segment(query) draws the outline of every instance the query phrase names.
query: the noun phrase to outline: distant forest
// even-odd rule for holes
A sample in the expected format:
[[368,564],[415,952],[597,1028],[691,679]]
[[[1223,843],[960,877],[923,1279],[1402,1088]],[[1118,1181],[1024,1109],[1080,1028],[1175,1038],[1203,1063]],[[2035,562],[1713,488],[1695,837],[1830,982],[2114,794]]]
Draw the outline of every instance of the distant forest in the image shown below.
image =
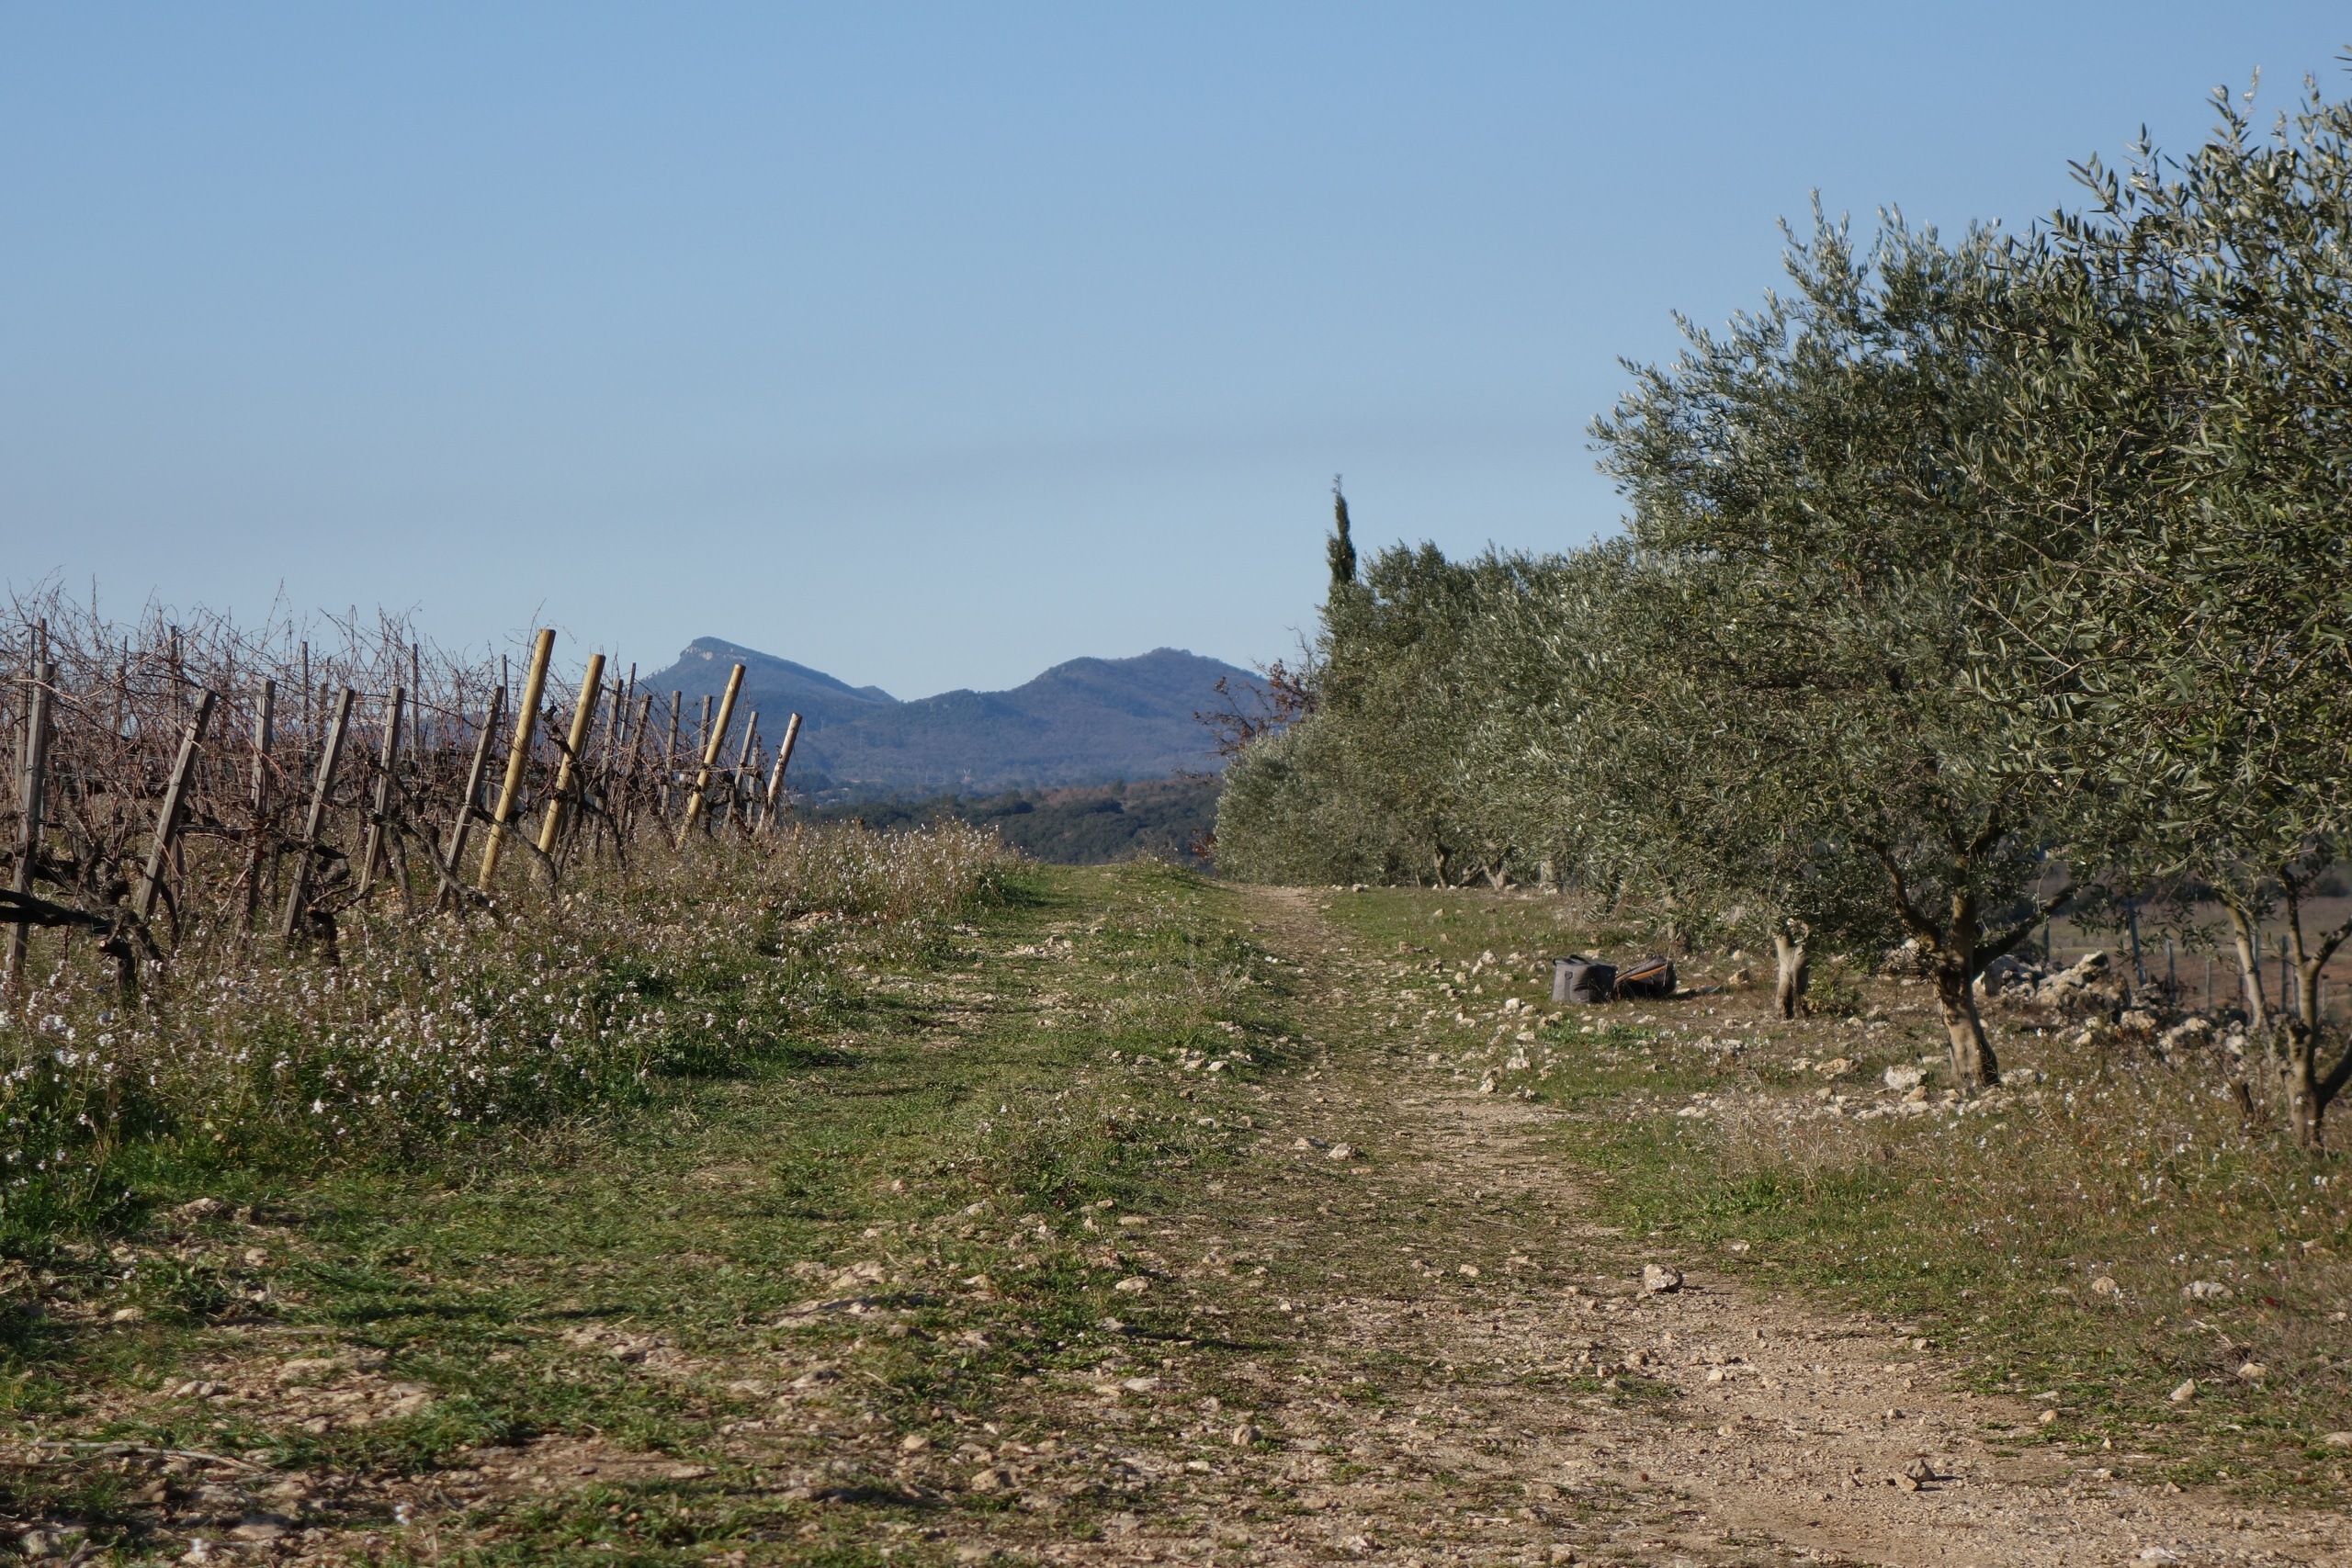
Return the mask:
[[1219,783],[1215,777],[1190,775],[1095,786],[1016,791],[987,795],[944,795],[918,799],[872,799],[822,805],[803,813],[808,819],[828,822],[859,819],[876,829],[914,827],[950,818],[998,830],[1005,842],[1041,862],[1066,864],[1099,864],[1146,852],[1206,869],[1193,849],[1208,836],[1216,821]]

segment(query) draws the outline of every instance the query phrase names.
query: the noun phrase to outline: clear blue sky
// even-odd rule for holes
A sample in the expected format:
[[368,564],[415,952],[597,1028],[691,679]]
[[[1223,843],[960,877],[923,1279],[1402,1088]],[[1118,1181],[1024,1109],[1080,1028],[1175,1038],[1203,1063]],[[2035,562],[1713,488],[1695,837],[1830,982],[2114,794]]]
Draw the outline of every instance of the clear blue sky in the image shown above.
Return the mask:
[[1015,683],[1057,660],[1176,645],[1238,661],[1282,654],[1318,598],[1329,476],[1344,471],[1363,537],[1557,547],[1608,531],[1618,514],[1583,433],[1624,381],[1616,359],[1670,354],[1675,310],[1716,321],[1777,281],[1781,216],[1898,203],[1918,220],[2028,221],[2069,197],[2068,159],[2118,152],[2143,122],[2173,146],[2202,134],[2205,92],[2260,70],[2275,107],[2312,71],[2340,93],[2352,15],[2339,5],[1598,6],[1181,5],[0,5],[0,571],[17,588],[54,577],[127,612],[152,594],[176,604],[410,607],[444,640],[503,639],[541,617],[650,668],[707,632],[910,694]]

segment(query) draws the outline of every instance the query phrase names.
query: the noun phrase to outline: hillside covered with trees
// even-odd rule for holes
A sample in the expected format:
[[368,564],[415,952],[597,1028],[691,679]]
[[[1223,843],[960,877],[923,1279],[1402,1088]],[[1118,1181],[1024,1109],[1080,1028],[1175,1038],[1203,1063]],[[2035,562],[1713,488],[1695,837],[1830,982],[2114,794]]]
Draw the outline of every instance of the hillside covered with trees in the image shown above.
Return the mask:
[[1183,864],[1199,864],[1193,848],[1213,831],[1218,784],[1214,776],[1197,774],[1088,787],[1004,792],[989,795],[947,795],[916,799],[849,800],[815,806],[806,815],[820,822],[858,822],[876,830],[913,829],[952,820],[994,829],[1004,843],[1040,862],[1074,865],[1102,864],[1146,854]]

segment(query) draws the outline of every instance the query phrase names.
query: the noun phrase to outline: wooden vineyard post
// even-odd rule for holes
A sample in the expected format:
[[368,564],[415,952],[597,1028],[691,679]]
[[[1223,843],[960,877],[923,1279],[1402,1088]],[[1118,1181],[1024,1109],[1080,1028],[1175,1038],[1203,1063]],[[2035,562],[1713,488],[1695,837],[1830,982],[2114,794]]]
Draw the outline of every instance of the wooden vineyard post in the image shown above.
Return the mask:
[[208,688],[200,693],[196,709],[187,724],[168,778],[142,879],[131,903],[132,912],[142,924],[151,920],[173,843],[185,806],[191,774],[203,734],[215,704],[215,694]]
[[674,690],[670,695],[666,748],[663,754],[662,777],[660,793],[660,811],[665,822],[673,807],[674,794],[673,788],[677,768],[683,693]]
[[626,845],[635,814],[638,796],[639,766],[645,732],[650,717],[652,697],[649,692],[638,698],[638,712],[630,733],[628,748],[623,766],[624,790],[616,825],[616,840]]
[[543,628],[537,635],[516,718],[514,735],[498,801],[494,809],[477,880],[478,888],[486,892],[492,885],[502,853],[504,836],[525,781],[538,709],[543,694],[555,636],[553,628]]
[[616,772],[626,742],[634,666],[632,666],[630,681],[626,683],[616,683],[611,709],[606,718],[599,771],[601,777],[609,780]]
[[[27,726],[19,760],[19,795],[20,810],[13,891],[29,897],[41,844],[45,779],[50,735],[51,692],[58,668],[45,660],[45,637],[37,645],[27,704]],[[21,920],[10,924],[4,966],[0,966],[0,989],[12,998],[21,987],[28,935],[28,926]]]
[[397,685],[392,688],[388,704],[377,781],[356,890],[364,897],[371,889],[377,870],[385,853],[392,800],[393,778],[401,741],[407,690]]
[[[501,685],[492,688],[483,724],[474,750],[442,864],[445,882],[441,897],[446,897],[454,886],[474,813],[478,808],[481,792],[503,715],[505,687]],[[436,908],[442,900],[436,897]]]
[[566,803],[576,779],[583,791],[590,773],[584,763],[584,751],[593,730],[593,722],[601,690],[605,655],[593,653],[582,682],[574,716],[537,845],[543,855],[553,855],[564,824]]
[[281,940],[293,941],[307,907],[311,863],[323,827],[334,779],[356,694],[348,685],[339,693],[317,762],[312,798],[288,881],[288,896],[279,931]]
[[701,708],[698,727],[694,737],[691,755],[695,758],[700,758],[707,748],[715,700],[711,694],[706,693],[701,700]]
[[801,714],[795,712],[789,715],[786,728],[780,743],[776,758],[761,808],[761,814],[756,830],[763,834],[771,829],[779,810],[785,776],[802,721]]
[[719,825],[723,829],[731,829],[744,792],[744,780],[748,771],[754,768],[757,752],[758,712],[752,709],[748,718],[746,732],[737,762],[729,774],[727,805]]
[[706,726],[707,739],[703,749],[695,785],[689,796],[678,840],[682,848],[702,813],[708,786],[746,671],[744,664],[737,663],[732,670],[719,708],[715,727]]
[[[608,828],[617,834],[619,819],[620,768],[629,711],[629,695],[636,668],[632,666],[628,683],[615,682],[599,755],[593,773],[594,795],[604,803],[604,815],[591,834],[590,846],[592,853]],[[585,795],[591,785],[583,779],[582,791]]]
[[[253,741],[254,752],[249,806],[248,849],[245,870],[242,927],[247,933],[252,931],[262,887],[266,841],[268,838],[268,787],[271,752],[274,740],[274,712],[277,691],[276,680],[265,677],[256,711]],[[268,856],[274,867],[275,853]]]

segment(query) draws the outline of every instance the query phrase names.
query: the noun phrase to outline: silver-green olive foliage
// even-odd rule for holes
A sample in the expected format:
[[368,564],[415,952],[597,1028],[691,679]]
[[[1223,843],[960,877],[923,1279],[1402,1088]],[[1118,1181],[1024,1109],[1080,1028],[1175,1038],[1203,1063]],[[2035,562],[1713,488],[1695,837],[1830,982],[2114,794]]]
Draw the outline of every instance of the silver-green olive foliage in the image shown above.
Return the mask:
[[1750,594],[1747,575],[1716,562],[1649,562],[1619,540],[1528,570],[1528,591],[1499,607],[1487,668],[1498,696],[1476,738],[1481,771],[1512,804],[1523,834],[1543,832],[1552,860],[1617,899],[1650,910],[1668,937],[1713,930],[1779,950],[1781,1008],[1792,1014],[1802,1004],[1809,953],[1815,947],[1879,949],[1895,931],[1878,882],[1855,875],[1861,863],[1791,768],[1803,755],[1778,699],[1724,701],[1752,669],[1746,648],[1771,610]]
[[2257,935],[2265,916],[2282,915],[2297,992],[2275,1035],[2276,1065],[2297,1136],[2317,1146],[2325,1108],[2352,1077],[2352,1058],[2315,1039],[2320,970],[2352,929],[2307,930],[2307,897],[2341,850],[2352,807],[2352,110],[2309,89],[2298,113],[2261,136],[2223,96],[2217,132],[2188,158],[2169,163],[2143,147],[2126,172],[2084,166],[2093,202],[2012,252],[2015,273],[2040,332],[2021,419],[1988,456],[2013,509],[2070,534],[2017,595],[2007,655],[2034,651],[2005,695],[2051,717],[2049,763],[2094,778],[2105,807],[2099,836],[2112,859],[2131,861],[2185,897],[2209,888],[2229,910],[2256,1022],[2262,1020]]
[[1469,739],[1483,705],[1492,699],[1482,649],[1496,624],[1495,607],[1525,591],[1521,564],[1494,555],[1466,563],[1448,561],[1433,547],[1385,548],[1362,563],[1334,537],[1333,575],[1317,647],[1316,712],[1282,734],[1247,749],[1228,768],[1217,827],[1219,865],[1235,874],[1270,880],[1451,882],[1483,870],[1499,878],[1516,867],[1512,846],[1483,782],[1468,770]]
[[1725,584],[1733,647],[1691,663],[1691,681],[1718,705],[1770,713],[1766,733],[1784,785],[1838,852],[1874,867],[1885,907],[1917,942],[1941,1006],[1958,1079],[1979,1085],[1998,1073],[1972,989],[1984,964],[2019,942],[2061,895],[2032,896],[2050,848],[2068,837],[2075,797],[2040,767],[2041,715],[2031,705],[1989,700],[1982,688],[1991,647],[1987,589],[2036,560],[2042,542],[1989,495],[1974,446],[2001,418],[2014,367],[1988,349],[1981,328],[2001,313],[2007,276],[1996,238],[1978,231],[1952,247],[1889,219],[1873,246],[1858,252],[1842,227],[1823,222],[1790,253],[1791,292],[1717,334],[1696,331],[1677,362],[1639,371],[1635,388],[1597,428],[1607,467],[1631,501],[1630,540],[1652,569]]

